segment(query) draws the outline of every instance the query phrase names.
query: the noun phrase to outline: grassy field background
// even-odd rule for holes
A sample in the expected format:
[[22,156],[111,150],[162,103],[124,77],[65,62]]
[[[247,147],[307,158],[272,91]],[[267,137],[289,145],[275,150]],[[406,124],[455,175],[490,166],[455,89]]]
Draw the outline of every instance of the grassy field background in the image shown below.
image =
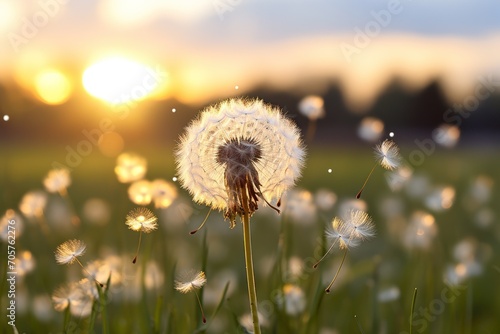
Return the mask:
[[[377,236],[350,252],[331,293],[325,294],[324,289],[338,268],[343,253],[336,250],[314,271],[311,266],[329,245],[323,236],[325,228],[348,200],[352,200],[374,163],[371,146],[331,149],[324,147],[309,147],[305,170],[298,186],[313,195],[321,188],[334,192],[338,200],[330,210],[315,209],[314,219],[295,219],[286,213],[279,216],[267,208],[261,208],[252,219],[253,246],[259,304],[264,333],[408,333],[413,290],[417,288],[413,333],[499,333],[500,293],[495,287],[500,278],[499,243],[500,196],[496,187],[500,181],[498,153],[493,149],[469,148],[450,150],[437,150],[419,166],[412,166],[414,178],[427,179],[430,189],[440,185],[451,186],[456,191],[451,209],[435,212],[426,206],[427,193],[420,197],[411,196],[411,190],[390,191],[382,168],[376,169],[362,197],[376,225]],[[194,236],[189,234],[204,218],[209,209],[192,203],[188,194],[181,189],[177,201],[168,209],[154,211],[159,218],[159,230],[144,236],[137,265],[131,263],[139,235],[125,227],[125,216],[135,206],[127,197],[127,185],[119,183],[114,173],[115,159],[103,157],[95,148],[71,173],[72,185],[68,188],[69,200],[50,193],[49,206],[59,204],[80,217],[80,225],[51,221],[51,212],[45,212],[49,228],[46,232],[36,223],[23,218],[24,231],[16,239],[16,255],[26,250],[31,252],[36,264],[34,270],[16,280],[16,323],[19,333],[58,333],[62,332],[87,333],[91,327],[94,333],[243,333],[240,318],[249,312],[244,263],[241,224],[231,231],[219,212],[213,212],[204,228]],[[59,244],[73,237],[85,241],[89,248],[82,258],[83,264],[114,255],[122,260],[121,284],[109,290],[103,308],[95,307],[93,326],[90,317],[64,319],[64,313],[54,311],[49,297],[60,284],[85,277],[78,265],[62,266],[55,263],[54,252]],[[65,148],[30,145],[21,147],[2,147],[2,161],[0,169],[0,213],[10,209],[18,210],[19,201],[28,190],[43,189],[42,180],[55,162],[65,163]],[[403,235],[415,210],[427,211],[435,218],[437,233],[427,249],[411,249],[403,245]],[[148,159],[147,180],[162,178],[170,181],[175,175],[172,147],[142,147],[138,145],[128,149]],[[194,294],[183,295],[173,289],[176,274],[186,269],[205,270],[208,282],[200,292],[208,319],[208,325],[202,325]],[[465,240],[471,245],[470,255],[481,270],[452,286],[445,281],[447,268],[459,264],[454,255],[455,245]],[[91,198],[99,198],[109,203],[111,217],[106,224],[98,225],[89,223],[82,212],[84,203]],[[291,283],[303,290],[305,309],[292,315],[284,287]],[[493,181],[492,193],[484,202],[476,203],[471,189],[480,174]],[[6,258],[7,244],[2,240],[2,261],[1,306],[3,315],[7,306]],[[391,289],[399,293],[385,301],[380,294]],[[147,276],[157,277],[157,287],[146,286]],[[402,156],[407,158],[415,147],[402,146]],[[4,316],[1,325],[5,333],[13,332]],[[156,262],[155,271],[147,264]]]

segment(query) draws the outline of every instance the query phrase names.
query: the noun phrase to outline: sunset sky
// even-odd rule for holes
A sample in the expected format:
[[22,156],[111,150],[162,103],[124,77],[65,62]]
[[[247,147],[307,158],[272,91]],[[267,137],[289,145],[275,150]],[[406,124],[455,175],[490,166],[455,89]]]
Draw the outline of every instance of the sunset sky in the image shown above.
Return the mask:
[[[351,108],[363,111],[394,76],[398,77],[408,89],[421,88],[436,78],[440,79],[450,100],[459,100],[472,92],[479,76],[499,76],[500,32],[500,3],[493,1],[307,1],[187,0],[183,1],[149,0],[120,0],[65,1],[61,0],[21,1],[0,0],[0,33],[5,37],[0,40],[0,81],[16,83],[48,104],[59,104],[81,91],[114,104],[139,84],[141,98],[176,98],[185,103],[201,103],[238,89],[241,94],[259,84],[308,93],[322,93],[328,82],[339,82]],[[155,73],[163,73],[159,81]]]

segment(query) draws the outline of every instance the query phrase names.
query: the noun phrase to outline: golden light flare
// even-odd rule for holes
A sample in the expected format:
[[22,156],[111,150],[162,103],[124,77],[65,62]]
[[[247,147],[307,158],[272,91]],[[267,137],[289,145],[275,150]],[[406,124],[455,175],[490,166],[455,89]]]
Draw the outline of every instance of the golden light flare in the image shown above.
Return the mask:
[[20,16],[21,11],[17,2],[12,1],[0,0],[0,31],[7,31],[11,30],[16,23],[16,18]]
[[35,91],[42,102],[51,105],[58,105],[67,101],[73,89],[69,78],[59,70],[49,69],[41,72],[35,77]]
[[82,82],[85,89],[89,94],[104,101],[114,104],[126,103],[132,101],[138,101],[150,97],[154,92],[164,95],[168,84],[166,73],[157,68],[153,68],[140,62],[123,57],[109,57],[96,62],[86,68],[82,77]]

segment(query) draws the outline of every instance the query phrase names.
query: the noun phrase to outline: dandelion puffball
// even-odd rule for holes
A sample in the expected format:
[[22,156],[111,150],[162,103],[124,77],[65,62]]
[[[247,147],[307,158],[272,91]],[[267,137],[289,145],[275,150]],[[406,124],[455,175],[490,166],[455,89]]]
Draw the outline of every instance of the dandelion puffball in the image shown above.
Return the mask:
[[311,120],[316,120],[320,118],[324,117],[325,113],[324,108],[324,99],[319,96],[314,95],[310,95],[305,97],[299,102],[298,107],[300,113],[307,117]]
[[276,108],[265,104],[259,100],[231,99],[207,108],[186,128],[176,152],[177,169],[181,185],[191,193],[195,202],[225,211],[225,217],[231,221],[231,227],[234,227],[235,216],[243,214],[244,208],[241,197],[248,198],[248,214],[252,214],[258,208],[257,203],[259,199],[269,202],[280,198],[283,192],[293,185],[300,175],[305,155],[298,128]]

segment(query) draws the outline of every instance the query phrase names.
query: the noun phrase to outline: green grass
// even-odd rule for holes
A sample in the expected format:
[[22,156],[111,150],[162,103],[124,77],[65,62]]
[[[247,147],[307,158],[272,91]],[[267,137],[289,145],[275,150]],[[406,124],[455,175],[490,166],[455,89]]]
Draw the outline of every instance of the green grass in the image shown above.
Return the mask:
[[[473,222],[480,208],[491,208],[497,220],[500,215],[498,191],[494,191],[491,200],[479,207],[471,207],[466,196],[471,182],[479,174],[489,175],[498,186],[500,177],[498,156],[475,149],[456,151],[439,151],[427,158],[423,165],[414,168],[415,174],[426,174],[433,185],[452,185],[457,193],[452,209],[434,214],[439,233],[427,251],[410,251],[403,247],[393,225],[381,211],[383,199],[390,197],[403,201],[402,219],[407,220],[415,209],[429,211],[420,200],[408,197],[404,191],[392,193],[385,182],[385,172],[380,168],[376,169],[363,194],[377,228],[377,236],[348,253],[338,281],[330,294],[325,294],[324,289],[337,269],[343,253],[335,250],[315,271],[311,268],[313,261],[328,248],[323,233],[325,226],[337,213],[338,203],[355,195],[373,164],[371,147],[362,148],[340,149],[311,148],[299,187],[315,192],[318,188],[326,188],[336,193],[339,199],[335,208],[327,212],[321,212],[314,222],[294,222],[285,216],[276,217],[272,210],[262,209],[251,220],[257,292],[260,309],[267,320],[262,333],[316,333],[326,328],[343,333],[396,333],[409,332],[413,293],[418,289],[414,307],[417,314],[413,319],[413,333],[496,333],[500,331],[497,316],[500,312],[500,293],[494,288],[500,277],[499,244],[500,230],[497,223],[483,229]],[[16,282],[17,304],[16,324],[20,333],[60,333],[66,327],[70,333],[84,333],[91,325],[95,333],[242,333],[237,320],[249,311],[246,284],[241,223],[231,231],[219,212],[213,212],[202,231],[194,235],[189,234],[204,218],[209,209],[192,204],[193,214],[187,223],[170,223],[160,211],[155,211],[160,219],[160,229],[144,236],[136,266],[127,263],[128,282],[115,291],[101,291],[101,298],[106,297],[106,306],[95,308],[95,313],[86,318],[73,317],[65,321],[65,314],[52,311],[45,319],[31,310],[35,297],[50,297],[56,287],[65,282],[78,280],[84,276],[78,266],[59,266],[54,261],[54,249],[70,237],[86,241],[88,249],[82,260],[84,264],[113,252],[131,263],[139,235],[125,227],[125,215],[136,206],[127,199],[127,185],[119,184],[113,172],[115,159],[102,157],[96,150],[71,172],[73,182],[67,191],[77,214],[81,217],[83,204],[88,198],[99,197],[111,203],[111,222],[102,226],[91,225],[83,219],[81,226],[56,227],[49,221],[49,234],[45,235],[39,225],[25,221],[24,233],[16,239],[16,254],[29,249],[36,260],[35,270]],[[64,163],[65,147],[3,147],[0,171],[0,214],[11,208],[17,209],[22,195],[31,189],[43,189],[42,180],[55,160]],[[467,238],[473,239],[480,248],[483,270],[481,275],[468,279],[454,291],[444,284],[443,276],[446,266],[454,262],[452,255],[454,244]],[[208,322],[203,326],[194,295],[181,295],[173,289],[176,272],[187,267],[206,272],[208,283],[201,291]],[[148,160],[148,179],[162,178],[170,180],[175,174],[171,148],[133,149]],[[122,298],[134,288],[133,278],[149,274],[144,268],[148,260],[156,261],[164,275],[164,284],[153,291],[139,283],[137,299]],[[305,311],[298,315],[288,315],[283,305],[282,289],[286,283],[294,283],[304,290],[307,302]],[[399,287],[401,297],[386,303],[377,302],[376,294],[388,286]],[[291,277],[287,263],[293,255],[305,261],[300,277]],[[1,308],[5,311],[8,301],[6,279],[1,279]],[[2,332],[13,332],[4,317],[1,323]],[[453,296],[452,301],[443,301],[443,291]],[[1,252],[6,259],[7,244],[2,241]],[[407,157],[412,149],[402,147],[402,156]],[[426,308],[432,311],[427,320],[423,314]],[[189,195],[182,191],[181,195],[190,203]],[[57,200],[58,195],[50,195],[50,201]]]

